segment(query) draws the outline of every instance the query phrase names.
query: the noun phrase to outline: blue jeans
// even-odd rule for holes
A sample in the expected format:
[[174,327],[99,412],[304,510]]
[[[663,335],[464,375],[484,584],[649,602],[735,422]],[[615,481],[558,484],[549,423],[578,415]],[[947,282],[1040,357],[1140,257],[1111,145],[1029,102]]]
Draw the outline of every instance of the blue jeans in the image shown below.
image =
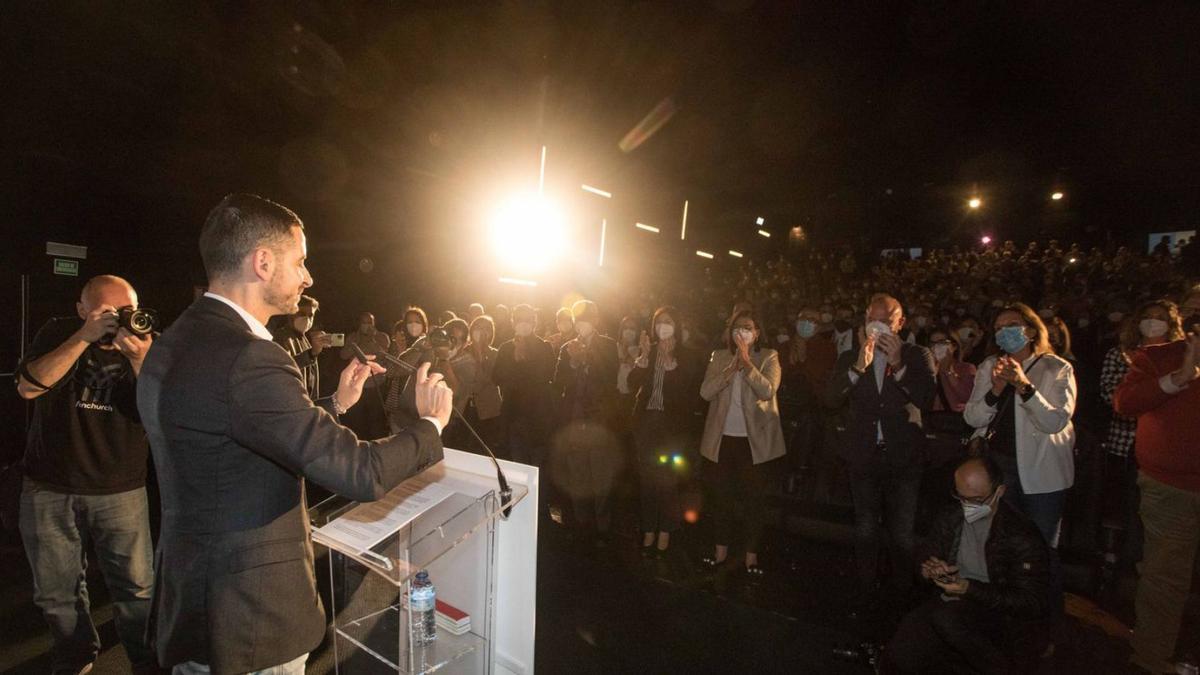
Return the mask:
[[35,603],[42,611],[53,636],[52,669],[77,668],[94,661],[100,647],[99,637],[91,618],[86,578],[87,544],[93,543],[100,568],[112,599],[118,634],[133,665],[153,664],[154,660],[145,639],[153,581],[152,545],[149,526],[147,496],[144,488],[112,495],[83,495],[52,492],[26,479],[22,491],[19,524],[24,546],[33,574]]
[[850,468],[849,479],[854,507],[856,560],[861,593],[872,594],[878,573],[878,553],[883,544],[881,520],[888,528],[887,547],[891,554],[891,580],[893,590],[902,595],[911,589],[915,565],[913,558],[915,539],[914,527],[921,480],[920,470],[909,467],[894,468],[878,463],[872,467]]

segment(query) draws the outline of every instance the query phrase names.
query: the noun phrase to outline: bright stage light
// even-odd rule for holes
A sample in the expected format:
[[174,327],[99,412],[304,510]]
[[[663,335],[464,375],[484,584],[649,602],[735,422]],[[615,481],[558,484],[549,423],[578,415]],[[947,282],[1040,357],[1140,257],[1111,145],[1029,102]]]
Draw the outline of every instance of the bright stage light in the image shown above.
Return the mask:
[[537,195],[519,195],[504,203],[492,218],[489,229],[493,248],[505,269],[519,270],[523,273],[539,272],[555,262],[562,253],[566,246],[565,220],[561,211],[550,201]]
[[739,251],[735,250],[729,250],[728,253],[729,255],[738,258],[742,258],[744,254]]
[[537,285],[536,281],[506,277],[500,277],[499,280],[500,283],[530,287],[536,287]]
[[756,225],[761,226],[765,224],[765,219],[761,216],[756,218]]
[[713,254],[702,250],[697,250],[696,253],[697,256],[709,259],[713,259],[714,258]]
[[1051,194],[1051,199],[1055,201],[1063,200],[1064,193],[1057,191]]
[[978,197],[973,197],[969,199],[968,204],[969,208],[976,209],[980,208],[982,204],[982,200]]
[[660,228],[638,222],[634,225],[639,229],[654,233],[660,233]]
[[772,234],[768,231],[761,229],[757,231],[759,235],[766,238],[770,238]]
[[983,245],[987,245],[991,243],[993,239],[989,236],[985,235],[980,240]]

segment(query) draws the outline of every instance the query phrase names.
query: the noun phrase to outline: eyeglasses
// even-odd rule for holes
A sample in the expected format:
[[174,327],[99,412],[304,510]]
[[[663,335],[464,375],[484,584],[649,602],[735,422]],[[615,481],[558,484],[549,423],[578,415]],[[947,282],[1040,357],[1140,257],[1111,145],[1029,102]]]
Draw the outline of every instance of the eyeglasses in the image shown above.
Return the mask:
[[960,495],[955,491],[951,491],[951,496],[960,503],[965,504],[983,505],[990,501],[995,495],[999,487],[997,486],[985,497],[964,497]]

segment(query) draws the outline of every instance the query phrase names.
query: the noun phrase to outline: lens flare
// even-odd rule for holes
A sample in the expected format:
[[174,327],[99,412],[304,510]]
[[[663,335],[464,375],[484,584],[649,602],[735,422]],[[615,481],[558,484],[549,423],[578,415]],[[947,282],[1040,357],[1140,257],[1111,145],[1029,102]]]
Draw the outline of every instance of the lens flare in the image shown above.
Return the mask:
[[554,263],[564,251],[566,243],[565,219],[560,209],[552,201],[537,195],[517,195],[501,205],[491,220],[489,231],[494,252],[506,270],[517,271],[526,274],[541,272]]

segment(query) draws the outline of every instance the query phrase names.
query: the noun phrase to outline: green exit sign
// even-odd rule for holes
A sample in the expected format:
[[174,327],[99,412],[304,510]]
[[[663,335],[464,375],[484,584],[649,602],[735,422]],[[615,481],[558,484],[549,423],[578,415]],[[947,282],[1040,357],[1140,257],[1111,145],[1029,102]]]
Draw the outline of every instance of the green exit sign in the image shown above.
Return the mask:
[[53,261],[54,265],[53,268],[54,274],[66,276],[78,276],[79,270],[79,261],[56,258]]

